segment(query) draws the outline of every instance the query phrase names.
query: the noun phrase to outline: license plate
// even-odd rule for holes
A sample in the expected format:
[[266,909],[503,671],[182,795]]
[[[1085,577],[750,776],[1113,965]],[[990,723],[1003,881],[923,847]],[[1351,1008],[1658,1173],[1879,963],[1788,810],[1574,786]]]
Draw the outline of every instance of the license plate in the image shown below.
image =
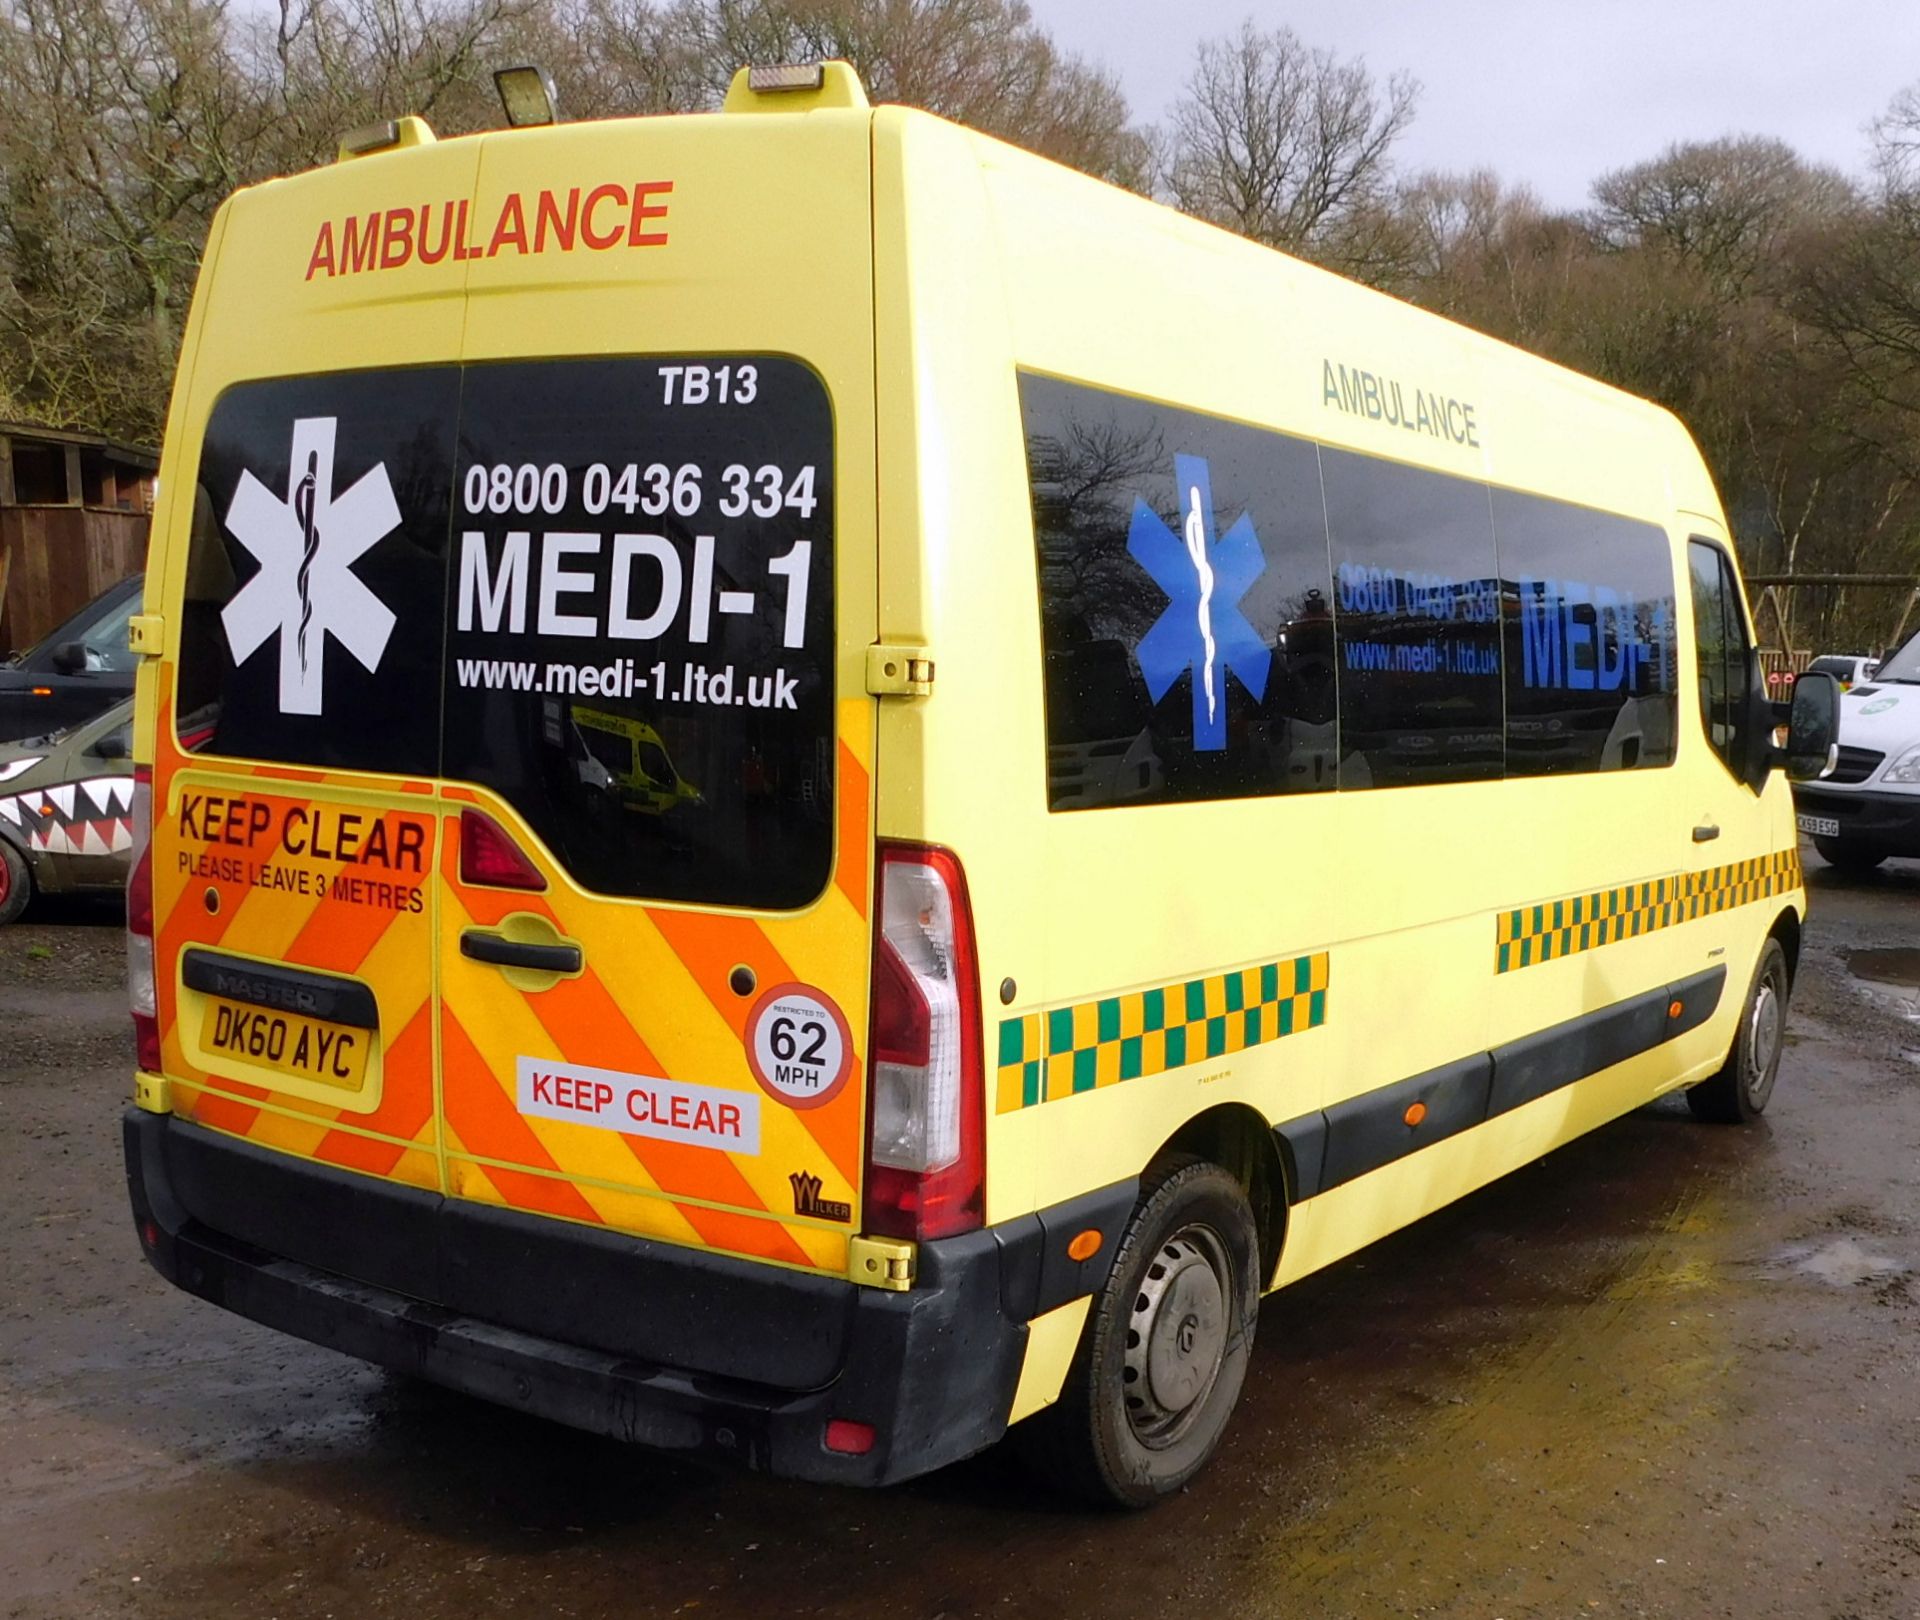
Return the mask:
[[1840,826],[1837,819],[1807,814],[1798,814],[1797,819],[1798,828],[1801,832],[1814,836],[1838,837],[1840,833]]
[[357,1092],[366,1076],[374,1031],[216,998],[208,998],[202,1043],[208,1052],[323,1084]]

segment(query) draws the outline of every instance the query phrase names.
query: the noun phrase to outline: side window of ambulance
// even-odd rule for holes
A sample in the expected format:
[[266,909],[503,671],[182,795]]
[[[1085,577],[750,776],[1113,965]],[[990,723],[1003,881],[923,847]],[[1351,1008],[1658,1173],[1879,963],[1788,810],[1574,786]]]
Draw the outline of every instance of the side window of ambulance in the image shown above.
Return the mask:
[[1518,776],[1665,766],[1674,759],[1677,707],[1675,591],[1670,543],[1664,530],[1655,525],[1530,494],[1498,489],[1492,493],[1496,537],[1504,583],[1507,774]]
[[1044,663],[1048,807],[1058,811],[1330,789],[1335,786],[1336,679],[1329,569],[1314,446],[1307,442],[1178,408],[1025,373],[1020,379],[1037,555]]
[[1722,550],[1712,543],[1694,539],[1688,544],[1702,718],[1712,747],[1735,776],[1742,775],[1747,755],[1749,720],[1749,649],[1736,581]]
[[1382,787],[1500,778],[1504,756],[1499,574],[1486,486],[1351,452],[1323,448],[1320,453],[1328,527],[1335,566],[1340,688],[1340,787]]

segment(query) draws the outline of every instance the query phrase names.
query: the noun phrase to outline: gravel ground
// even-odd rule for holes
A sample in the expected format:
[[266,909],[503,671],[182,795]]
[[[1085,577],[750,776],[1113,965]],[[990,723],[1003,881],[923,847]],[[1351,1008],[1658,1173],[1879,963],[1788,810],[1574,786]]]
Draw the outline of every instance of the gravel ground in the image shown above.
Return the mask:
[[143,1265],[124,1207],[117,1130],[130,1067],[116,919],[70,912],[0,932],[0,1260],[0,1616],[21,1617],[601,1616],[1161,1616],[1713,1616],[1915,1620],[1920,1594],[1920,864],[1895,863],[1873,880],[1845,881],[1807,856],[1815,906],[1780,1086],[1766,1123],[1749,1131],[1697,1126],[1676,1100],[1646,1108],[1269,1302],[1234,1434],[1213,1468],[1185,1494],[1143,1519],[1087,1515],[1050,1501],[998,1454],[880,1495],[781,1485],[625,1449],[420,1387],[262,1330],[172,1291]]

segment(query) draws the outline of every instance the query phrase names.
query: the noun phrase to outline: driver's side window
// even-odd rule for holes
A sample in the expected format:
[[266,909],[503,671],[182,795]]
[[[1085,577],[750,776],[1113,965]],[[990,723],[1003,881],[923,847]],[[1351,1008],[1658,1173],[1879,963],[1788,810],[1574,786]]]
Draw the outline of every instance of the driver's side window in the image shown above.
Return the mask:
[[136,595],[124,599],[89,623],[79,638],[87,650],[87,669],[91,671],[123,673],[134,669],[138,659],[129,646],[128,629],[130,617],[140,606]]
[[1743,778],[1751,743],[1752,709],[1750,698],[1752,660],[1737,578],[1723,550],[1713,543],[1696,539],[1688,545],[1702,718],[1712,747],[1733,774]]

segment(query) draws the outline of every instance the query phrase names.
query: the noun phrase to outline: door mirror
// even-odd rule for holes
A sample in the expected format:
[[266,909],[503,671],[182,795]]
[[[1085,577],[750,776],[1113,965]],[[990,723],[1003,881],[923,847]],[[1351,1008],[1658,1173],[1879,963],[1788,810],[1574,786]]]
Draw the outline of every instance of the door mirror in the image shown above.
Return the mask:
[[1810,672],[1802,674],[1794,681],[1789,708],[1787,745],[1778,757],[1792,780],[1812,780],[1826,775],[1837,761],[1840,685],[1831,674]]
[[127,758],[130,752],[127,741],[117,730],[98,738],[89,751],[96,757],[107,760],[118,760]]
[[52,662],[56,671],[63,674],[77,674],[85,672],[88,666],[87,651],[83,642],[71,641],[62,644],[54,651]]

